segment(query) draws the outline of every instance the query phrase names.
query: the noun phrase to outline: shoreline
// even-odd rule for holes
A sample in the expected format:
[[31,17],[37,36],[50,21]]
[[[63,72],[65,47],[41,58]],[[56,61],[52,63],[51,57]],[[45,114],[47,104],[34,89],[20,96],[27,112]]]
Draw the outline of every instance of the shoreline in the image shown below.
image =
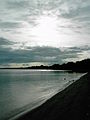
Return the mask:
[[67,87],[63,90],[55,95],[40,106],[27,113],[16,119],[17,120],[60,120],[58,119],[63,120],[68,120],[66,119],[73,120],[71,119],[76,120],[83,120],[81,119],[85,120],[89,118],[88,104],[90,104],[88,100],[89,98],[89,94],[88,89],[90,89],[89,86],[90,80],[89,82],[90,77],[89,73],[83,76],[78,80],[73,83],[69,86]]
[[42,105],[46,102],[48,102],[46,101],[50,99],[54,96],[57,95],[57,94],[65,89],[76,81],[80,79],[80,78],[86,74],[88,73],[83,73],[85,74],[82,74],[79,78],[73,79],[64,84],[63,87],[58,90],[57,90],[52,94],[51,94],[49,98],[45,100],[40,100],[43,102],[38,102],[40,103],[36,105],[31,108],[29,108],[28,104],[27,106],[27,110],[24,106],[25,109],[20,109],[19,112],[15,112],[17,113],[12,115],[8,117],[7,116],[8,120],[15,120],[26,114],[31,111],[37,108]]

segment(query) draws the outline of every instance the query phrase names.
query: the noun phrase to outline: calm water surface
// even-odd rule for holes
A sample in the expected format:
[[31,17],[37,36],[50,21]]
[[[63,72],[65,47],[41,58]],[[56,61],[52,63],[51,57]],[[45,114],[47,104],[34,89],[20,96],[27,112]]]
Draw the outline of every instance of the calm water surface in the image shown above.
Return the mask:
[[32,109],[36,107],[44,102],[59,91],[63,89],[68,85],[72,83],[72,80],[75,80],[81,77],[83,75],[80,73],[70,73],[63,71],[57,71],[33,70],[0,70],[0,120],[2,120],[6,119],[6,120],[10,119],[10,120],[16,116],[22,114],[27,111]]

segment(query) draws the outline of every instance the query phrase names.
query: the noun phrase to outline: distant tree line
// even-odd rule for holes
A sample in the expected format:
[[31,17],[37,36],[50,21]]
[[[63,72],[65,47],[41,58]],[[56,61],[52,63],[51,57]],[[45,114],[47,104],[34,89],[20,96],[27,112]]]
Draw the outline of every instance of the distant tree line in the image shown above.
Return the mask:
[[86,59],[84,60],[75,62],[71,62],[65,63],[61,65],[59,64],[55,64],[51,66],[43,66],[45,65],[37,66],[26,67],[14,68],[2,68],[5,69],[45,69],[58,70],[70,70],[72,72],[90,72],[90,59]]
[[90,71],[90,59],[86,59],[84,60],[75,62],[71,62],[65,63],[61,65],[59,64],[55,64],[51,66],[46,66],[40,65],[42,66],[37,66],[27,67],[27,69],[47,69],[60,70],[69,70],[77,72],[86,72]]

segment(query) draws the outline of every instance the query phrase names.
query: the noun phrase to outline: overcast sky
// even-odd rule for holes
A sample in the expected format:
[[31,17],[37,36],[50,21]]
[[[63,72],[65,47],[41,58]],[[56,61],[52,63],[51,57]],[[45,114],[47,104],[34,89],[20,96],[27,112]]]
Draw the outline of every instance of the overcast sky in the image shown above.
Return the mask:
[[65,62],[72,61],[82,60],[83,59],[90,58],[90,0],[0,0],[0,66],[18,66],[39,65],[43,64],[45,65],[49,65],[57,63],[61,64]]

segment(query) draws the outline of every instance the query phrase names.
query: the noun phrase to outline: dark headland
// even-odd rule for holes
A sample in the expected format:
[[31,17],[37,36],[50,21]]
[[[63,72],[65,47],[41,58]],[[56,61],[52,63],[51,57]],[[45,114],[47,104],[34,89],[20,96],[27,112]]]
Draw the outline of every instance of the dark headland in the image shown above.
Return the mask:
[[59,65],[61,64],[54,64],[50,66],[45,66],[43,65],[39,66],[35,66],[21,67],[12,68],[11,66],[11,68],[9,67],[5,68],[7,67],[1,68],[0,69],[35,69],[39,70],[37,69],[43,70],[41,69],[50,70],[70,70],[72,72],[85,72],[83,73],[90,71],[90,66],[89,68],[90,64],[90,59],[86,59],[81,61],[71,62],[66,63]]
[[48,100],[42,105],[35,109],[30,112],[27,113],[19,118],[17,119],[20,120],[90,120],[90,73],[88,73],[82,77],[78,80],[65,89],[54,96],[50,99]]

